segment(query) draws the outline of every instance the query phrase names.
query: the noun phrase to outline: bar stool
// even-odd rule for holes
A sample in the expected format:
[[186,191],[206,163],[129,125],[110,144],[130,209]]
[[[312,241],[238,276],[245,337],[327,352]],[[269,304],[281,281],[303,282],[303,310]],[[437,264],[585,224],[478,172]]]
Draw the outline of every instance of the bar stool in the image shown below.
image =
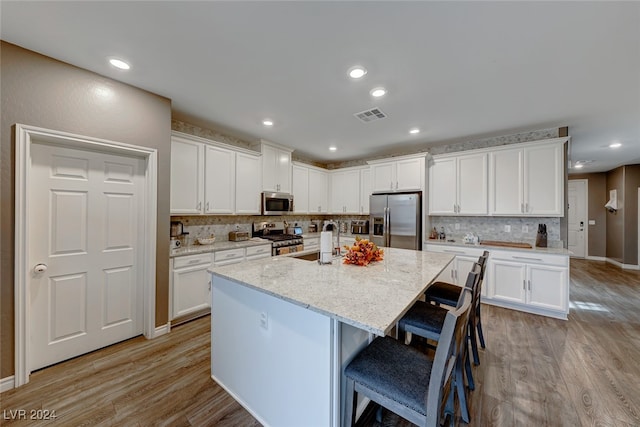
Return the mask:
[[[409,310],[398,323],[398,339],[402,342],[406,342],[407,333],[425,338],[437,342],[436,351],[439,347],[445,318],[450,311],[442,307],[423,301],[417,301]],[[459,360],[455,368],[455,378],[456,392],[460,404],[461,416],[464,422],[470,422],[470,415],[467,403],[465,388],[465,371],[470,390],[474,387],[468,351],[468,340],[465,340],[458,352]],[[472,311],[476,297],[481,271],[481,266],[475,262],[473,268],[468,276],[463,291],[459,293],[459,298],[456,304],[456,310],[460,308],[463,300],[463,295],[468,291],[472,297]],[[471,313],[466,329],[467,338],[470,333]]]
[[[454,307],[458,300],[462,287],[446,282],[435,282],[429,287],[425,293],[425,297],[426,301],[449,306]],[[470,336],[472,352],[475,366],[480,364],[478,349],[478,340],[480,341],[480,345],[483,349],[486,348],[481,321],[481,312],[480,297],[478,297],[474,304],[474,315],[472,321],[473,332]],[[482,268],[481,273],[478,294],[480,296],[486,268],[486,263],[489,256],[489,252],[485,250],[478,260]]]
[[360,393],[417,425],[433,427],[439,426],[446,413],[450,416],[450,424],[453,425],[455,370],[459,349],[464,346],[466,335],[466,327],[471,311],[472,296],[470,292],[465,292],[461,307],[446,314],[438,346],[433,359],[413,347],[405,345],[390,337],[378,337],[355,357],[345,369],[346,383],[346,402],[344,426],[352,426],[354,421],[356,394]]

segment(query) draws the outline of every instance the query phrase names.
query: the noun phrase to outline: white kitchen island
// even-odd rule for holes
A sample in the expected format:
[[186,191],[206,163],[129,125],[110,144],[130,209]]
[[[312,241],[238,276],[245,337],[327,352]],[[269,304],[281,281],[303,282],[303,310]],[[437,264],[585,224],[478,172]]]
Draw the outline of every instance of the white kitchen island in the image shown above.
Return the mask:
[[[364,267],[343,264],[340,258],[329,265],[288,257],[273,257],[244,264],[212,268],[212,328],[211,377],[226,390],[264,426],[284,427],[313,426],[340,426],[342,421],[344,380],[341,373],[349,361],[375,336],[388,334],[402,316],[422,294],[427,287],[454,258],[452,254],[385,248],[384,260]],[[367,402],[360,402],[360,412]]]

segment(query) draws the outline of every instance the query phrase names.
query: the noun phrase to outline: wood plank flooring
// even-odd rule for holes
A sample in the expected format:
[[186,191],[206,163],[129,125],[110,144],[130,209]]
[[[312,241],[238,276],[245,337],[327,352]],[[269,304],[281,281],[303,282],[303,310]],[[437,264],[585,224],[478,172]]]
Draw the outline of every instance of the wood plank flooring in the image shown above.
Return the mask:
[[[624,270],[603,262],[571,260],[571,310],[568,321],[564,321],[483,305],[483,320],[487,349],[481,351],[481,365],[473,368],[477,388],[469,395],[473,426],[640,426],[640,272]],[[170,334],[150,341],[139,337],[33,373],[29,385],[0,394],[0,424],[11,426],[61,425],[66,426],[260,426],[254,419],[209,377],[209,316],[175,327]],[[56,422],[12,419],[12,411],[21,410],[56,410]],[[407,422],[385,411],[383,426],[411,426]],[[380,425],[372,420],[365,427]]]

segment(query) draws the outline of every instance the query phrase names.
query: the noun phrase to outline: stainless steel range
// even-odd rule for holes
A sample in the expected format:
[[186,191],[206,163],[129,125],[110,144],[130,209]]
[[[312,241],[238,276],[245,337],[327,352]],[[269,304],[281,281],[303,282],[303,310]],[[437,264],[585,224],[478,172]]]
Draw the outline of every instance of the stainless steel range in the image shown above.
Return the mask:
[[272,256],[276,256],[303,250],[303,240],[302,236],[293,234],[285,234],[285,226],[284,222],[257,222],[253,224],[252,237],[257,237],[269,240],[272,242]]

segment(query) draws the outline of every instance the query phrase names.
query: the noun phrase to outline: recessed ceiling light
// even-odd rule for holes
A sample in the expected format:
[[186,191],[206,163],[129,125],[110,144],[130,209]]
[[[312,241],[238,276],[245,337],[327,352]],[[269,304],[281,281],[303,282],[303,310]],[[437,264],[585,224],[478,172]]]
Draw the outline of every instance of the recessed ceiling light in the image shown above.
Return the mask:
[[413,128],[409,130],[409,133],[412,134],[417,134],[421,131],[420,130],[419,128]]
[[622,144],[619,142],[614,142],[609,145],[610,148],[617,148],[621,147]]
[[120,59],[115,58],[111,58],[109,61],[110,64],[119,69],[125,70],[129,70],[130,69],[130,65],[126,62]]
[[371,96],[376,97],[380,97],[384,96],[387,92],[385,88],[381,87],[376,87],[370,91]]
[[269,119],[264,119],[262,123],[263,125],[268,127],[273,126],[274,122],[273,121]]
[[333,146],[331,146],[330,145],[329,150],[333,152],[337,151],[337,147]]
[[351,67],[348,71],[349,76],[354,79],[359,79],[363,77],[363,76],[367,74],[367,70],[363,67],[359,66],[353,66],[355,67]]

